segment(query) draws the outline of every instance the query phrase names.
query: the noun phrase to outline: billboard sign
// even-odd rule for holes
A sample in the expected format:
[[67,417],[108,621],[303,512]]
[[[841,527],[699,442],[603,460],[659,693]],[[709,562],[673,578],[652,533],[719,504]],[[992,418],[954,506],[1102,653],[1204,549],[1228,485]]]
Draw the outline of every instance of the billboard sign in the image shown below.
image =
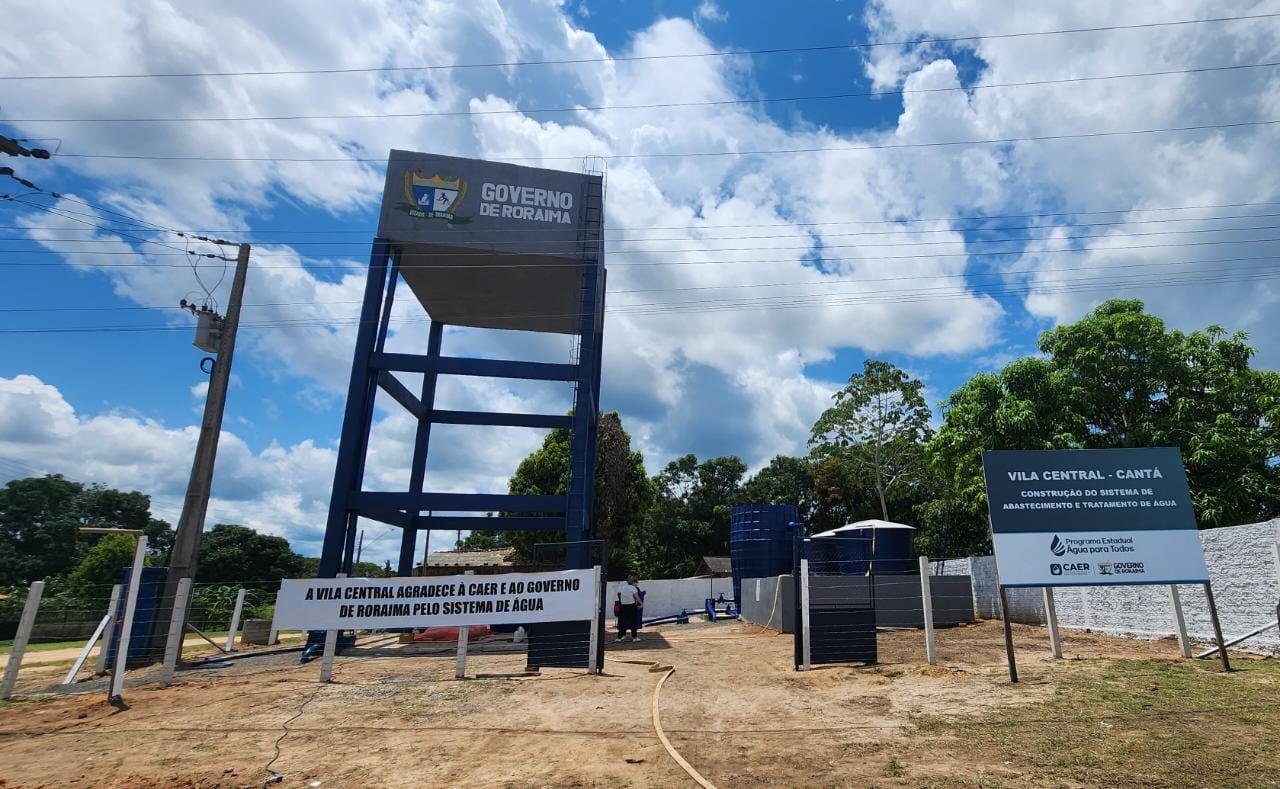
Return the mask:
[[591,620],[599,602],[595,568],[554,572],[430,577],[301,579],[284,579],[276,600],[275,625],[280,629],[334,630],[341,629],[419,628],[439,626],[467,626]]
[[1131,449],[1022,451],[984,451],[983,463],[994,549],[1002,586],[1044,586],[1205,583],[1209,580],[1180,453],[1177,448],[1139,448]]
[[377,236],[403,244],[424,244],[499,252],[573,257],[581,255],[582,207],[585,181],[599,176],[392,149],[389,158]]

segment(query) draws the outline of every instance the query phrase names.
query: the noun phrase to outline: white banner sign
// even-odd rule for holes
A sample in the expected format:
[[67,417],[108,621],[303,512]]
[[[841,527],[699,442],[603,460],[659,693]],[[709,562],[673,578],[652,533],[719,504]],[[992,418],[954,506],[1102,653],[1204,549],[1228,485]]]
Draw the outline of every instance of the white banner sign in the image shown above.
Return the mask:
[[275,628],[308,630],[414,628],[590,620],[599,601],[595,568],[554,572],[403,578],[285,579],[276,598]]

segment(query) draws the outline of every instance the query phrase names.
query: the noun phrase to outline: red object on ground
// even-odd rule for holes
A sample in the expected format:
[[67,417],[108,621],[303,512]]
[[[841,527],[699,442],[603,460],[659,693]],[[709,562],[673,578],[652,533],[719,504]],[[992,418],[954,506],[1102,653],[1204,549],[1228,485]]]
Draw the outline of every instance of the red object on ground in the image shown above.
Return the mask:
[[[417,642],[424,641],[458,641],[459,627],[432,627],[414,632],[413,640]],[[492,638],[493,634],[489,626],[469,626],[469,640],[481,640]]]

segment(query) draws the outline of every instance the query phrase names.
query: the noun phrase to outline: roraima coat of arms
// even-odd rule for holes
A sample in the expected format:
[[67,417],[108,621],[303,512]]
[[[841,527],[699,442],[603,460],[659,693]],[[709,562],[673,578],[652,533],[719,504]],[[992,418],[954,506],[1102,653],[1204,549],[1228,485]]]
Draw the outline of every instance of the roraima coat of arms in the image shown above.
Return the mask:
[[467,183],[460,178],[446,178],[436,175],[428,178],[412,171],[406,171],[404,177],[404,191],[407,202],[401,207],[411,216],[421,219],[442,218],[450,224],[463,224],[471,221],[470,217],[461,217],[456,214],[456,208],[460,206],[467,192]]

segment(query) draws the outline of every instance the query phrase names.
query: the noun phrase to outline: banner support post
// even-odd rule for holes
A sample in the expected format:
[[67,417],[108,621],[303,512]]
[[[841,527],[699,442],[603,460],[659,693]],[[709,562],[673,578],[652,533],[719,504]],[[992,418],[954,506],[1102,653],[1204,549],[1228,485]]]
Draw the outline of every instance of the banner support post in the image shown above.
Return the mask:
[[1204,582],[1204,588],[1220,657],[1224,672],[1230,672],[1231,670],[1217,609],[1210,582]]
[[[457,649],[455,665],[455,678],[460,679],[466,679],[466,664],[469,635],[469,628],[466,626],[458,626],[458,632]],[[469,576],[474,575],[474,570],[466,570],[464,575]]]
[[[598,602],[593,608],[590,630],[589,657],[588,673],[593,674],[599,674],[598,661],[600,642],[600,627],[602,615],[602,604]],[[602,582],[602,567],[597,564],[594,569],[594,574],[597,591],[596,598],[600,597],[599,593]]]
[[[331,629],[326,631],[320,676],[320,682],[324,683],[328,683],[332,681],[332,671],[336,648],[338,634],[338,630]],[[347,577],[346,573],[336,573],[335,578],[341,579]]]

